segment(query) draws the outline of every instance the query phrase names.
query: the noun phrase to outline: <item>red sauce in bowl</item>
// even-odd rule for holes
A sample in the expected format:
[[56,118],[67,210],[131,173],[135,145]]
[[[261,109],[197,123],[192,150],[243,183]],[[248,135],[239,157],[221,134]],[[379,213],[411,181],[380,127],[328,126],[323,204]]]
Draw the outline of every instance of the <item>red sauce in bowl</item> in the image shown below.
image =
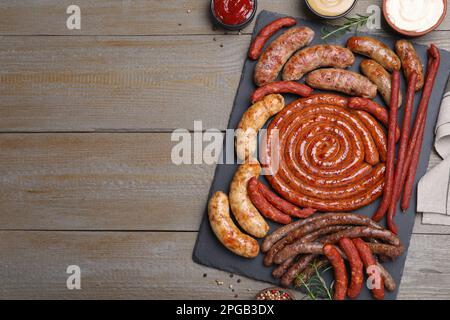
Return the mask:
[[222,23],[229,25],[238,25],[243,23],[247,21],[251,16],[253,12],[254,8],[254,0],[214,0],[214,13],[216,17],[222,21]]

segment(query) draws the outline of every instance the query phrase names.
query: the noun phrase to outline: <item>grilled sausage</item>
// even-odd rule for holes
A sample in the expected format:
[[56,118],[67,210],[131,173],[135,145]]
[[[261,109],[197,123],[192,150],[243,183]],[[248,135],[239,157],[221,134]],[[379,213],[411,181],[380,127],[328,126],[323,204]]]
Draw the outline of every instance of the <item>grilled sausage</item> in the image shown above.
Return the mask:
[[239,159],[245,160],[253,156],[257,148],[257,136],[260,129],[262,128],[269,118],[276,114],[283,109],[285,105],[283,96],[278,94],[276,95],[269,95],[260,101],[251,106],[244,114],[238,126],[238,130],[236,132],[236,152]]
[[347,271],[345,266],[344,261],[341,255],[335,246],[331,245],[325,245],[323,248],[323,252],[330,262],[333,267],[334,271],[335,280],[334,293],[334,300],[344,300],[347,292],[348,281],[347,276]]
[[259,177],[261,170],[260,164],[243,163],[238,169],[231,183],[229,197],[231,209],[239,225],[248,233],[258,238],[264,238],[269,230],[269,226],[252,203],[248,195],[247,188],[248,181],[253,177]]
[[[383,98],[387,105],[390,105],[391,95],[391,75],[380,64],[373,60],[369,59],[364,59],[361,63],[360,67],[363,74],[371,81],[377,86],[378,91]],[[399,108],[402,103],[402,96],[400,92],[399,97]]]
[[352,52],[346,48],[335,45],[315,45],[302,50],[293,55],[285,65],[282,76],[283,80],[299,80],[307,73],[316,69],[324,67],[331,67],[344,69],[353,65],[355,58]]
[[228,196],[222,192],[216,192],[211,198],[208,205],[208,215],[211,227],[216,236],[225,247],[236,254],[243,257],[249,258],[253,258],[257,256],[259,252],[259,245],[257,241],[239,230],[233,222],[230,216]]
[[412,73],[415,72],[417,73],[417,82],[415,87],[415,91],[419,91],[423,88],[424,84],[424,73],[423,66],[413,45],[410,41],[404,40],[400,40],[396,42],[395,48],[398,55],[402,63],[402,68],[406,78],[410,81]]
[[332,68],[330,69],[320,69],[309,73],[306,79],[306,83],[310,86],[317,89],[341,92],[353,96],[357,96],[374,99],[377,92],[377,87],[367,78],[357,73],[351,71]]
[[347,43],[347,47],[352,51],[359,54],[366,56],[376,61],[380,64],[387,70],[391,72],[394,70],[400,70],[401,66],[401,62],[398,56],[387,46],[382,42],[376,39],[369,37],[364,37],[356,36],[350,38]]
[[275,222],[282,224],[288,224],[292,222],[292,218],[279,210],[272,205],[263,195],[260,191],[258,185],[258,181],[256,177],[252,177],[249,182],[247,188],[248,194],[251,200],[254,205],[259,211],[263,216]]
[[291,81],[281,81],[279,82],[273,82],[258,88],[254,92],[252,96],[252,103],[255,103],[263,98],[268,94],[281,93],[289,93],[298,95],[304,97],[308,97],[312,93],[313,89],[303,84],[297,82]]
[[358,297],[361,291],[363,284],[364,277],[363,274],[363,263],[355,246],[353,242],[348,238],[341,238],[339,241],[339,246],[343,251],[347,257],[350,265],[351,271],[351,281],[347,291],[347,294],[350,298],[354,299]]
[[257,86],[261,86],[275,81],[277,77],[284,65],[291,56],[295,52],[301,48],[307,46],[314,39],[314,31],[307,27],[294,27],[285,32],[271,43],[261,56],[255,68],[254,80]]

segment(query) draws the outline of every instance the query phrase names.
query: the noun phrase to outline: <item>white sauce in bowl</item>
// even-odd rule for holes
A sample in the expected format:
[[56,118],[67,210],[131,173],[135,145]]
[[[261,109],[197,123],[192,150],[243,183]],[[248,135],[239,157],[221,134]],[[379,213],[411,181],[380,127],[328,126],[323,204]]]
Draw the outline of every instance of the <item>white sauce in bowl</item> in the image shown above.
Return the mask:
[[420,32],[425,31],[437,24],[444,12],[444,4],[443,0],[386,0],[386,12],[389,18],[396,27],[405,31]]

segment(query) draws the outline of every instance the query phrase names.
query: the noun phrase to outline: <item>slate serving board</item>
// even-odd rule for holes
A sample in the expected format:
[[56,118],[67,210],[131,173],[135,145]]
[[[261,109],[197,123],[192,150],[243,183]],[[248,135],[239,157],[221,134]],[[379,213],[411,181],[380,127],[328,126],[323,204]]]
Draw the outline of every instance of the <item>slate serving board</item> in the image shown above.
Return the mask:
[[[263,267],[263,254],[259,255],[256,259],[250,260],[237,256],[230,252],[217,240],[210,227],[206,208],[193,254],[193,260],[197,263],[257,280],[279,285],[278,280],[271,276],[272,268]],[[450,70],[450,52],[441,50],[442,62],[430,102],[423,149],[416,179],[416,186],[421,176],[425,174],[434,139],[434,130],[442,97]],[[253,73],[256,62],[251,61],[245,55],[241,59],[246,59],[243,69],[239,87],[235,99],[228,126],[232,129],[236,128],[243,114],[251,104],[250,97],[255,88],[253,81]],[[412,204],[406,214],[402,214],[399,209],[395,220],[399,228],[399,236],[407,250],[409,245],[416,213],[416,194],[414,193],[412,199]],[[223,191],[228,193],[230,184],[238,165],[222,164],[217,166],[214,179],[211,187],[209,197],[216,191]],[[393,277],[398,285],[396,291],[391,293],[386,292],[386,299],[396,299],[398,292],[398,288],[401,281],[408,250],[394,262],[387,262],[383,264]],[[263,26],[278,18],[284,16],[273,12],[263,11],[258,17],[253,34],[253,38]],[[298,19],[298,25],[308,26],[317,33],[312,44],[319,44],[324,42],[320,39],[321,30],[324,25],[319,22]],[[356,211],[356,213],[372,216],[379,204],[380,199],[370,205]],[[381,40],[393,49],[394,43],[400,38],[394,35],[388,37],[371,36]],[[415,45],[423,64],[426,65],[427,57],[426,51],[428,47],[421,45]],[[349,34],[342,38],[327,42],[345,46],[347,39],[355,34]],[[359,299],[372,299],[369,291],[365,286]],[[357,60],[350,70],[358,71],[362,56],[356,55]],[[332,275],[330,271],[324,276],[329,284],[332,280]],[[415,111],[419,103],[421,93],[417,93],[415,101]],[[297,97],[285,95],[287,104]],[[271,232],[280,226],[270,222]],[[271,38],[271,41],[286,30],[284,28]],[[402,76],[402,90],[405,91],[405,80]],[[384,103],[379,96],[375,99],[384,106]],[[399,122],[403,117],[403,107],[400,111]]]

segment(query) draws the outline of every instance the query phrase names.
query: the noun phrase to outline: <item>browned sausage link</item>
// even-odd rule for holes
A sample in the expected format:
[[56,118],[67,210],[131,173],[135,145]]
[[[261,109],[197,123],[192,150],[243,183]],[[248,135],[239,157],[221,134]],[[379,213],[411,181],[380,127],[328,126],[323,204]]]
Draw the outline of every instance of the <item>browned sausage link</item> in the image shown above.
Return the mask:
[[[383,240],[387,241],[391,245],[396,247],[401,246],[400,239],[391,232],[389,230],[377,229],[369,227],[356,227],[335,233],[321,240],[321,242],[332,243],[332,244],[337,243],[340,239],[345,238],[357,238],[361,237],[374,238]],[[305,250],[304,242],[298,241],[294,243],[286,246],[281,250],[274,256],[273,260],[277,265],[288,259],[301,253],[306,253],[302,250]]]
[[284,27],[289,27],[294,25],[297,23],[295,19],[288,17],[284,17],[276,20],[270,23],[263,28],[258,34],[253,41],[250,47],[248,56],[252,60],[257,60],[261,54],[262,51],[265,44],[271,36]]
[[299,80],[307,73],[316,69],[326,67],[342,68],[343,69],[353,65],[355,58],[352,52],[346,48],[335,45],[316,45],[305,48],[293,55],[285,65],[282,76],[283,80]]
[[274,269],[273,268],[272,275],[275,279],[280,279],[296,262],[296,257],[293,257],[285,261]]
[[[380,64],[373,60],[369,59],[364,59],[361,63],[360,67],[363,74],[371,81],[377,86],[378,91],[388,105],[390,104],[391,96],[391,87],[392,85],[391,80],[391,76],[388,71],[381,66]],[[402,96],[400,93],[399,98],[398,106],[400,107],[402,103]]]
[[332,243],[336,243],[338,241],[342,238],[373,238],[377,239],[382,240],[394,246],[401,246],[401,241],[395,234],[388,230],[384,229],[378,229],[370,227],[363,226],[361,227],[353,227],[347,230],[341,231],[329,236],[326,240]]
[[[270,253],[265,257],[270,261],[276,253],[286,245],[298,239],[319,229],[320,229],[332,226],[360,225],[369,226],[381,229],[381,227],[369,218],[365,216],[348,213],[326,213],[328,214],[317,215],[304,220],[299,220],[289,225],[284,226],[278,229],[264,239],[262,246],[262,251],[265,253],[270,251]],[[306,225],[310,225],[306,231],[301,230],[298,236],[294,235],[288,239],[284,238],[296,230]],[[272,265],[271,261],[268,265]]]
[[280,197],[273,192],[265,185],[258,180],[258,186],[260,191],[269,202],[275,207],[286,214],[295,217],[303,219],[309,217],[314,214],[317,210],[309,208],[301,209]]
[[315,222],[319,220],[327,219],[332,218],[336,216],[340,217],[343,216],[354,216],[354,219],[360,219],[361,223],[360,224],[364,223],[364,225],[378,225],[367,217],[359,215],[346,213],[347,214],[335,213],[327,213],[325,214],[318,215],[302,220],[298,220],[288,225],[281,227],[265,238],[262,244],[262,252],[268,252],[272,248],[274,244],[294,230],[299,228],[304,225]]
[[404,72],[405,76],[409,82],[413,73],[417,73],[417,82],[415,86],[415,91],[419,91],[423,88],[424,84],[424,73],[423,66],[413,45],[410,41],[406,40],[400,40],[396,42],[395,48],[398,55],[402,63],[402,68]]
[[335,280],[334,293],[334,300],[344,300],[347,292],[348,281],[347,278],[347,271],[345,266],[344,261],[341,255],[335,246],[327,244],[323,247],[323,251],[325,255],[329,260],[333,267],[334,271]]
[[392,292],[396,290],[396,285],[395,281],[389,272],[378,262],[377,261],[377,266],[379,267],[381,274],[382,277],[384,281],[385,288],[390,292]]
[[368,217],[359,215],[351,214],[330,214],[320,216],[312,222],[302,226],[296,230],[290,233],[286,236],[286,240],[290,243],[292,243],[303,236],[312,232],[326,227],[340,225],[369,226],[375,229],[383,229],[378,224],[373,221]]
[[347,47],[352,51],[359,54],[369,57],[381,64],[384,68],[391,72],[394,70],[400,70],[401,66],[401,62],[397,55],[388,47],[382,42],[376,39],[369,37],[362,37],[356,36],[350,38],[347,43]]
[[[386,109],[375,102],[371,100],[364,98],[357,97],[349,98],[348,107],[351,109],[363,111],[367,112],[373,116],[378,120],[387,128],[389,124],[389,115]],[[396,134],[396,141],[398,141],[400,137],[400,129],[397,125]]]
[[252,103],[255,103],[264,98],[266,95],[278,93],[289,93],[297,95],[304,97],[308,97],[313,91],[313,89],[303,84],[297,82],[291,81],[280,81],[278,82],[273,82],[260,87],[253,92],[252,99]]
[[373,253],[381,256],[385,256],[391,258],[391,259],[395,259],[402,255],[404,251],[404,249],[403,245],[395,246],[386,244],[378,243],[367,243],[367,244],[371,249]]
[[376,145],[382,161],[385,162],[387,158],[387,138],[385,133],[383,129],[379,123],[368,113],[364,111],[359,111],[355,110],[354,113],[358,115],[361,120],[372,134],[373,139]]
[[348,95],[374,99],[377,93],[377,87],[367,78],[355,72],[339,69],[331,68],[329,69],[322,69],[316,70],[308,74],[306,78],[306,83],[310,86],[316,89],[336,91],[344,93]]
[[291,217],[287,215],[280,211],[267,201],[267,199],[263,196],[258,187],[258,181],[256,177],[252,177],[248,183],[247,188],[248,194],[252,202],[262,215],[271,220],[278,223],[283,224],[288,224],[292,222]]
[[302,257],[288,269],[286,273],[282,276],[281,281],[281,285],[284,287],[289,287],[292,283],[297,275],[307,268],[314,259],[315,259],[316,255],[306,255]]
[[294,27],[285,32],[272,42],[262,54],[255,68],[254,79],[257,86],[261,86],[275,81],[279,73],[286,62],[294,52],[307,45],[314,39],[314,31],[307,27]]

